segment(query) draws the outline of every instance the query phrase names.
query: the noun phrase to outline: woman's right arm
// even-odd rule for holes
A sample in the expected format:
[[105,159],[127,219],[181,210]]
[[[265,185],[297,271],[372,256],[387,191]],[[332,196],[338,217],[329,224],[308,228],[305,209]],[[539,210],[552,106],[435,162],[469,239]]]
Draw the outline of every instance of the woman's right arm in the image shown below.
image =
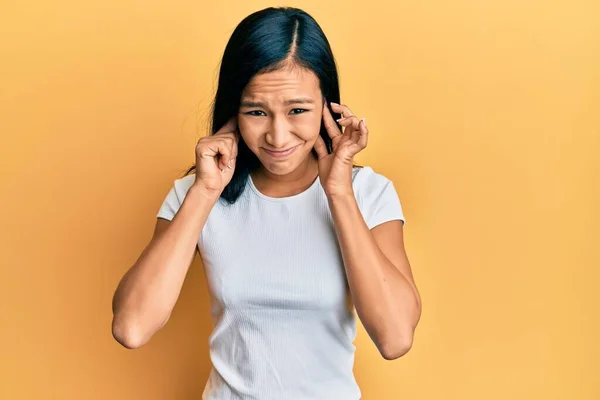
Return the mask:
[[136,262],[126,273],[121,280],[114,294],[112,305],[113,314],[112,333],[115,339],[126,348],[137,348],[143,345],[160,329],[165,325],[178,298],[188,270],[193,260],[199,237],[209,214],[219,197],[197,185],[192,185],[187,193],[181,206],[171,221],[158,218],[152,239],[143,251]]

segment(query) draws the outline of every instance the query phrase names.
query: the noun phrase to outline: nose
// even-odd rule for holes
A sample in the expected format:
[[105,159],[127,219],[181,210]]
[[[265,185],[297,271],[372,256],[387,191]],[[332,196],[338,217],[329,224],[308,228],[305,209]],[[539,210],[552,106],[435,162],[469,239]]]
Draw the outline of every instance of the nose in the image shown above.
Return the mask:
[[288,148],[292,146],[290,138],[290,125],[285,116],[275,115],[272,119],[271,125],[266,135],[267,142],[271,147],[272,149],[276,149],[283,150]]

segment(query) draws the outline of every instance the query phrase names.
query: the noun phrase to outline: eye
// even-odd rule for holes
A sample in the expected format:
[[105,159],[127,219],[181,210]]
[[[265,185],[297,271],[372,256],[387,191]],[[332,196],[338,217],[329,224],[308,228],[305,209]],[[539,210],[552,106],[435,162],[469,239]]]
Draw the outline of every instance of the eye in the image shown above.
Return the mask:
[[264,115],[264,112],[260,110],[254,110],[247,112],[244,114],[255,116],[261,116],[253,113],[263,113]]
[[300,114],[305,112],[309,110],[298,108],[296,108],[291,111],[300,111],[296,113],[292,113],[295,114]]

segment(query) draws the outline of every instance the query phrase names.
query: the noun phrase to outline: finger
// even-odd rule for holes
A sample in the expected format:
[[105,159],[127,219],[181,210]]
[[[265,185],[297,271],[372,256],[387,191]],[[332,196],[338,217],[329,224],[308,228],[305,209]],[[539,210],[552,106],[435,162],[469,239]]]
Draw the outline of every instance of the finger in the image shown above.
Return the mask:
[[324,157],[328,155],[326,145],[323,139],[320,134],[319,134],[314,144],[314,148],[317,153],[318,157],[319,160]]
[[229,150],[230,150],[228,154],[223,156],[222,158],[223,162],[223,167],[226,168],[231,168],[232,163],[231,165],[233,159],[237,157],[237,152],[236,148],[235,139],[231,138],[227,138],[227,142],[229,146]]
[[358,125],[360,121],[356,116],[349,116],[351,117],[346,117],[338,119],[337,122],[341,125],[345,127],[352,125],[354,128],[358,128]]
[[329,135],[332,139],[342,134],[339,128],[329,110],[326,104],[325,104],[323,108],[323,119],[324,125]]
[[362,120],[358,120],[355,126],[353,123],[352,129],[350,133],[351,142],[353,143],[357,143],[360,138],[361,133],[360,128],[361,130]]
[[228,172],[232,172],[234,171],[237,158],[238,157],[233,157],[235,158],[231,158],[227,165],[228,166],[221,171]]
[[229,119],[226,124],[221,127],[214,135],[218,135],[218,137],[222,137],[223,146],[229,150],[225,152],[221,151],[221,147],[219,145],[219,152],[221,156],[218,161],[219,168],[223,171],[232,165],[232,160],[237,157],[237,143],[241,135],[239,133],[239,129],[237,125],[237,116],[235,115]]
[[223,171],[225,164],[224,160],[231,154],[231,147],[229,143],[225,140],[210,140],[207,144],[198,155],[199,157],[206,158],[210,157],[215,160],[217,167]]
[[333,111],[343,114],[344,117],[354,116],[353,112],[352,112],[346,105],[334,103],[333,102],[331,103]]
[[352,143],[356,143],[360,136],[359,127],[360,121],[356,116],[354,116],[343,118],[337,122],[341,125],[345,127],[343,134],[348,136]]
[[222,137],[222,139],[217,139],[214,144],[209,147],[214,153],[212,155],[217,162],[218,168],[222,171],[226,168],[231,159],[234,158],[233,139],[226,137]]
[[360,130],[360,136],[358,140],[358,144],[361,148],[365,148],[367,146],[368,138],[368,129],[366,125],[366,118],[361,119]]

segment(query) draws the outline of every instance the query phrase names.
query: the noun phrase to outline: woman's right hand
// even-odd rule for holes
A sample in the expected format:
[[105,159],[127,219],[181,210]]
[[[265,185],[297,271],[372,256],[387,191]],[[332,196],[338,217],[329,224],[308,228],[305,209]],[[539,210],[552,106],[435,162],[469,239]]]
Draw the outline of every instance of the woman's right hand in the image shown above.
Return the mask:
[[196,176],[194,185],[201,187],[209,193],[219,197],[227,184],[231,181],[235,167],[235,162],[238,152],[238,143],[241,136],[237,126],[237,116],[234,116],[220,129],[213,135],[201,138],[198,142],[195,149],[196,169]]

